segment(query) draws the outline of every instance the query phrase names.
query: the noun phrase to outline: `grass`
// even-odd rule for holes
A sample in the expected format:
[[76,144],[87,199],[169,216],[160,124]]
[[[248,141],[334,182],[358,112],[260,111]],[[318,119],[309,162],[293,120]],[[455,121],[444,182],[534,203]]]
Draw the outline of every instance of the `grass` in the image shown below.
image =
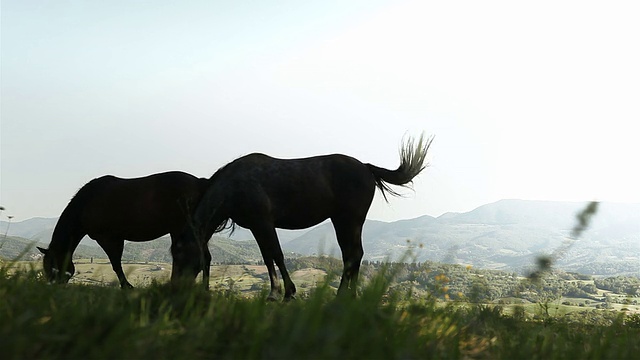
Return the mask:
[[308,297],[286,303],[266,302],[266,291],[255,297],[244,298],[231,291],[203,291],[198,288],[178,289],[152,281],[149,285],[129,291],[80,283],[61,286],[45,284],[37,270],[24,270],[9,274],[8,266],[0,266],[0,347],[3,359],[110,359],[114,358],[159,359],[198,359],[202,358],[245,359],[299,358],[304,359],[420,359],[424,358],[505,359],[519,358],[542,359],[607,358],[615,359],[636,358],[639,350],[640,321],[629,322],[622,313],[598,312],[607,315],[597,323],[569,321],[562,316],[555,316],[538,321],[526,320],[504,314],[500,307],[464,304],[443,306],[427,298],[413,299],[402,293],[387,291],[390,275],[382,273],[362,288],[358,299],[336,298],[330,279],[313,288]]

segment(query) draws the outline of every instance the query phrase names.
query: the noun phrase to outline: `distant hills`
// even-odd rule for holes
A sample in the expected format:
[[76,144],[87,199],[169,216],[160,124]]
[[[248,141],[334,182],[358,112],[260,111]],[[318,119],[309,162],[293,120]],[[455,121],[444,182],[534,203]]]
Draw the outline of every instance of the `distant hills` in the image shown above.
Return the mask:
[[[238,241],[216,236],[209,243],[212,255],[212,262],[233,264],[244,263],[260,263],[262,259],[259,249],[253,240]],[[122,258],[124,262],[163,262],[168,263],[172,262],[170,251],[170,238],[167,236],[153,241],[145,242],[126,242]],[[30,240],[19,237],[8,236],[6,239],[1,235],[0,240],[0,259],[11,260],[15,259],[26,260],[39,260],[41,255],[35,246],[48,246],[34,240]],[[74,258],[108,258],[99,246],[80,244],[74,253]]]
[[[465,213],[448,213],[438,217],[424,216],[413,219],[390,222],[367,220],[363,230],[363,243],[366,259],[375,261],[398,260],[421,262],[427,260],[471,265],[482,268],[524,272],[533,264],[537,255],[552,253],[561,248],[568,248],[556,265],[566,270],[592,275],[640,275],[640,204],[601,203],[590,229],[578,240],[570,240],[568,236],[575,223],[575,214],[584,207],[584,203],[510,200],[504,200],[485,205]],[[310,229],[295,231],[279,231],[283,250],[303,255],[321,254],[339,256],[339,250],[331,222],[326,222]],[[259,261],[261,257],[251,233],[239,227],[231,238],[217,236],[210,241],[214,258],[243,261]],[[52,231],[57,219],[37,218],[11,224],[9,235],[12,242],[18,237],[46,244],[50,241]],[[155,261],[169,261],[169,239],[144,243],[126,243],[124,259],[152,257]],[[81,251],[101,251],[92,240],[85,238]],[[6,223],[1,222],[0,230],[6,229]],[[0,255],[6,256],[0,248]]]
[[[575,223],[575,214],[584,207],[585,203],[503,200],[482,206],[466,213],[448,213],[436,218],[429,216],[393,222],[367,221],[363,230],[363,243],[366,258],[381,261],[389,259],[421,262],[427,260],[471,265],[482,268],[524,272],[533,264],[537,255],[550,254],[564,247],[569,248],[558,261],[557,265],[566,270],[595,275],[634,274],[640,275],[640,204],[624,204],[602,203],[590,229],[577,241],[568,238]],[[339,250],[331,224],[323,224],[282,246],[285,250],[303,254],[321,253],[339,255]]]

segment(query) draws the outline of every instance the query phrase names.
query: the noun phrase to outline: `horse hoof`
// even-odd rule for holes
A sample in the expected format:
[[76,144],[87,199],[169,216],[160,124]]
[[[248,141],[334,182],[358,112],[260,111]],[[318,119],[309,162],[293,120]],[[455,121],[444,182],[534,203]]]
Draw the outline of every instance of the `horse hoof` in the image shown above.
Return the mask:
[[285,296],[283,300],[284,302],[288,302],[294,300],[296,300],[296,296],[295,295],[291,295],[289,296]]

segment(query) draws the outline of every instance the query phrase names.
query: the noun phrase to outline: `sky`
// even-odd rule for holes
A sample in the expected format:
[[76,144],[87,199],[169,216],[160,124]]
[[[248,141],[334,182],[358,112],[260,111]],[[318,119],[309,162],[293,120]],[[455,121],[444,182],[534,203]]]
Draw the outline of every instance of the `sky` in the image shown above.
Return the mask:
[[394,170],[399,164],[398,148],[405,136],[434,135],[428,168],[414,180],[413,189],[402,190],[404,196],[385,203],[378,191],[368,217],[387,221],[471,210],[484,204],[507,198],[532,200],[640,202],[640,181],[638,127],[640,116],[640,4],[634,1],[356,1],[3,1],[1,5],[0,126],[0,205],[6,208],[0,217],[20,221],[34,217],[58,217],[76,191],[91,179],[108,174],[124,177],[137,177],[175,169],[209,178],[219,167],[247,153],[260,152],[285,159],[341,152],[363,161]]

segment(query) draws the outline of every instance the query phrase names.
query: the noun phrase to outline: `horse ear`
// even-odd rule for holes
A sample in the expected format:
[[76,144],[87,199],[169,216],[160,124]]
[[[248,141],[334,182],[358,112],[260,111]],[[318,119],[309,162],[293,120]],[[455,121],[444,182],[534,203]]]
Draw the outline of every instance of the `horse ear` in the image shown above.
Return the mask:
[[43,254],[47,254],[48,250],[49,249],[40,248],[42,247],[37,247],[38,250]]

